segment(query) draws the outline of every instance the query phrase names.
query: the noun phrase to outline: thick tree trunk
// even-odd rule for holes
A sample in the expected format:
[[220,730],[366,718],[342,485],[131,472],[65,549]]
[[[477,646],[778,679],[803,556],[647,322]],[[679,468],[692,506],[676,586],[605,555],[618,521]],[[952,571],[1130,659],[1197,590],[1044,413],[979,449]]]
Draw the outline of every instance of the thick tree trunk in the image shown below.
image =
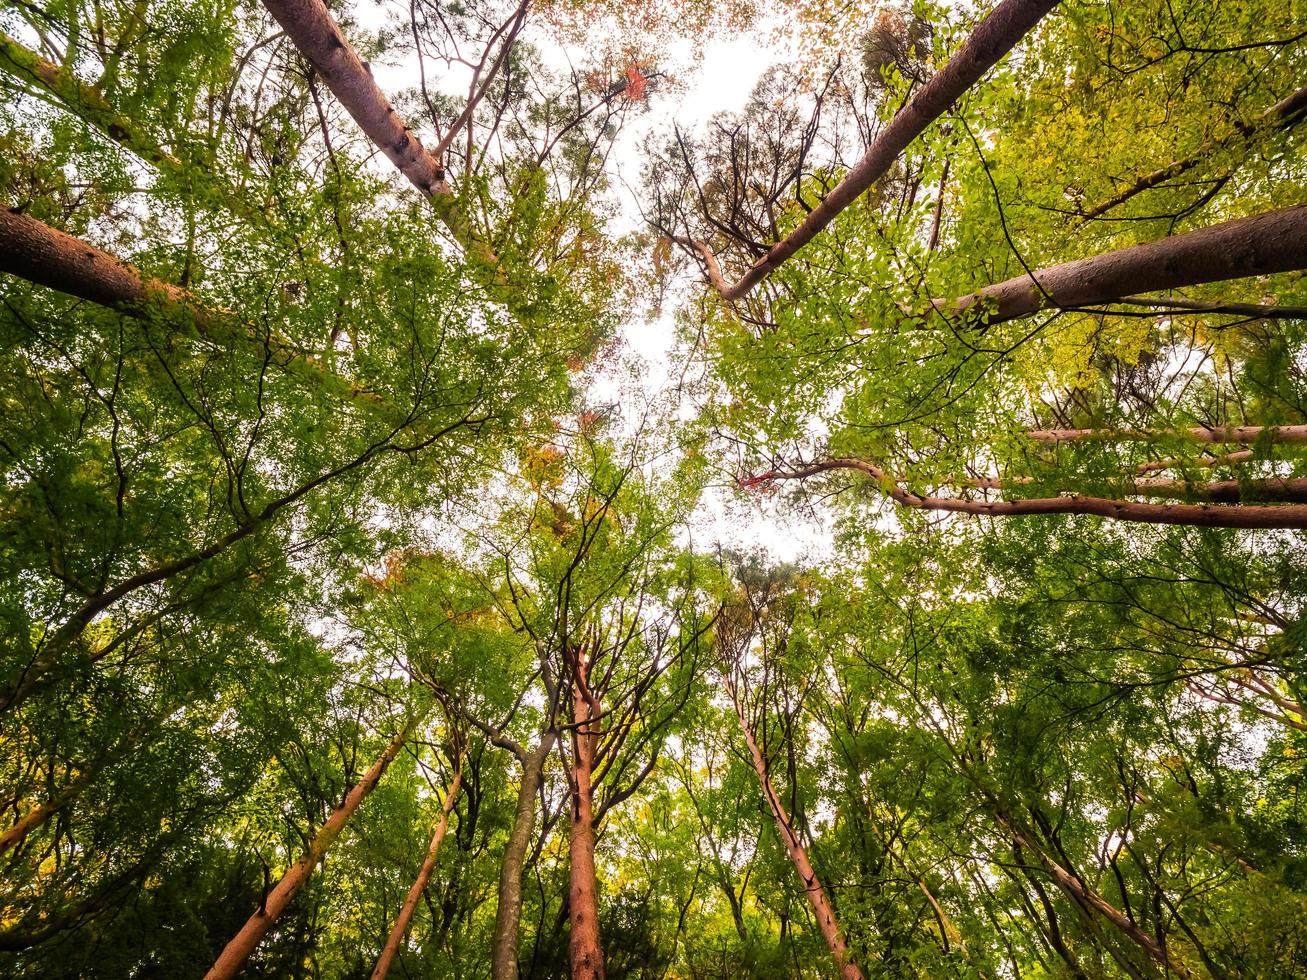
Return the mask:
[[935,303],[944,312],[957,315],[977,306],[980,323],[992,325],[1034,314],[1044,308],[1074,309],[1108,304],[1136,294],[1307,268],[1307,205],[1299,205],[1227,222],[1143,244],[1042,269],[995,284],[960,299]]
[[230,314],[207,308],[190,292],[151,276],[86,242],[69,235],[12,208],[0,207],[0,271],[42,286],[135,316],[175,315],[192,324],[200,334],[220,344],[268,344],[274,363],[310,381],[322,392],[381,411],[389,422],[399,414],[375,394],[319,366],[289,340],[239,322]]
[[817,875],[771,780],[767,764],[757,744],[742,705],[729,681],[724,678],[724,685],[736,711],[757,777],[783,843],[799,876],[822,935],[844,980],[862,980],[863,974],[850,955],[823,885]]
[[741,298],[827,226],[843,210],[885,175],[910,143],[955,102],[1027,34],[1056,4],[1056,0],[1002,0],[940,71],[896,115],[846,177],[812,210],[792,233],[772,247],[738,282],[721,291],[730,302]]
[[1252,124],[1237,123],[1232,131],[1224,137],[1206,141],[1187,157],[1145,175],[1123,191],[1084,212],[1080,218],[1081,222],[1089,221],[1118,206],[1136,195],[1175,178],[1201,164],[1212,155],[1240,143],[1250,144],[1259,134],[1274,128],[1288,128],[1301,121],[1307,113],[1307,87],[1299,89],[1261,113]]
[[434,870],[442,842],[446,832],[449,817],[459,790],[462,772],[460,763],[447,790],[443,801],[441,814],[419,873],[407,895],[373,971],[371,980],[384,980],[407,934],[418,904]]
[[901,506],[925,510],[995,517],[1046,514],[1081,514],[1142,523],[1259,529],[1280,528],[1307,528],[1307,504],[1261,505],[1239,504],[1155,504],[1079,495],[1028,498],[1016,500],[991,501],[949,497],[923,496],[904,489],[880,467],[862,460],[842,458],[819,462],[791,471],[770,471],[741,481],[752,486],[774,480],[807,478],[821,473],[844,469],[863,472],[882,486],[893,486],[885,492]]
[[521,757],[523,772],[517,800],[516,816],[501,865],[491,967],[492,980],[518,980],[518,934],[522,905],[522,884],[523,868],[535,822],[536,804],[545,762],[554,745],[555,735],[546,732],[535,750]]
[[593,809],[593,789],[591,780],[598,739],[597,720],[601,713],[597,700],[587,696],[585,688],[586,674],[585,653],[578,653],[578,676],[573,682],[574,721],[571,784],[570,868],[569,899],[571,980],[603,980],[606,971],[599,928]]
[[237,975],[250,955],[271,928],[340,834],[351,816],[377,785],[386,769],[401,749],[419,719],[413,719],[391,741],[378,759],[346,796],[342,805],[334,811],[314,836],[307,851],[284,875],[268,895],[263,907],[255,912],[237,934],[227,945],[205,976],[205,980],[230,980]]

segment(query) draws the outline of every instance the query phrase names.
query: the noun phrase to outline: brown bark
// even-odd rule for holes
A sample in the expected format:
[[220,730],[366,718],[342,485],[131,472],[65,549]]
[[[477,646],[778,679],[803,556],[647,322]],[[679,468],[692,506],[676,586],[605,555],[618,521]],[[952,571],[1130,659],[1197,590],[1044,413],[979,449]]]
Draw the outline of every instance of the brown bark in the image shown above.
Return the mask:
[[886,491],[893,500],[902,506],[926,510],[985,516],[1023,516],[1041,514],[1083,514],[1133,522],[1255,529],[1280,528],[1307,528],[1307,504],[1262,505],[1194,504],[1179,503],[1157,504],[1078,495],[991,501],[949,497],[922,496],[904,489],[878,466],[859,459],[839,458],[824,461],[790,471],[769,471],[741,482],[750,486],[774,480],[801,479],[827,472],[844,469],[863,472],[879,484],[894,487]]
[[770,778],[767,763],[758,746],[743,706],[730,680],[723,674],[724,687],[735,709],[763,793],[785,848],[799,876],[822,935],[844,980],[862,980],[863,974],[849,952],[823,885],[817,875]]
[[1287,128],[1301,121],[1307,112],[1307,87],[1299,89],[1264,111],[1250,124],[1236,124],[1232,132],[1221,138],[1206,141],[1187,157],[1145,175],[1123,191],[1084,212],[1080,217],[1081,222],[1092,220],[1141,193],[1196,167],[1213,154],[1242,142],[1249,144],[1261,133],[1271,128]]
[[1155,960],[1170,973],[1183,977],[1188,976],[1187,972],[1171,961],[1163,947],[1156,938],[1138,926],[1128,917],[1036,845],[999,814],[999,823],[1007,827],[1015,840],[1034,854],[1058,887],[1080,908],[1099,915],[1124,935],[1140,946],[1148,956]]
[[384,980],[407,934],[419,901],[435,868],[440,847],[446,832],[449,817],[460,787],[462,771],[460,762],[444,797],[441,814],[419,873],[407,895],[373,971],[370,980]]
[[570,873],[569,898],[571,977],[575,980],[603,980],[606,973],[598,920],[597,879],[595,864],[595,831],[593,819],[593,788],[591,782],[599,734],[597,728],[602,707],[587,687],[587,660],[585,651],[578,651],[573,681],[573,723],[571,779]]
[[264,0],[264,4],[297,48],[311,63],[328,87],[371,141],[381,150],[411,183],[430,198],[450,197],[450,190],[442,163],[430,155],[418,138],[398,115],[352,46],[343,35],[322,0]]
[[955,102],[1027,34],[1056,4],[1056,0],[1002,0],[940,71],[900,110],[845,178],[805,218],[795,230],[775,245],[734,284],[721,292],[728,301],[737,301],[825,228],[831,221],[886,173],[910,143]]
[[413,719],[391,741],[378,759],[346,796],[341,806],[334,811],[314,836],[306,853],[291,866],[268,895],[262,908],[256,911],[226,946],[206,975],[204,980],[230,980],[237,975],[250,955],[277,920],[345,827],[348,820],[379,782],[386,769],[401,749],[419,719]]
[[1042,269],[995,284],[957,300],[935,302],[936,309],[957,315],[975,307],[983,324],[995,324],[1027,316],[1048,308],[1071,309],[1097,306],[1136,294],[1307,268],[1307,205],[1297,205]]
[[289,340],[239,322],[232,314],[207,308],[190,292],[146,274],[106,252],[11,208],[0,206],[0,271],[42,286],[135,316],[173,314],[195,327],[200,334],[221,344],[258,342],[269,345],[274,363],[310,381],[327,393],[377,409],[384,409],[387,419],[394,413],[384,401],[349,380],[320,367]]
[[519,757],[523,771],[518,795],[515,819],[501,864],[491,966],[492,980],[518,980],[517,954],[518,934],[522,905],[522,882],[523,868],[536,817],[536,799],[541,782],[545,762],[554,744],[554,734],[548,733],[541,737],[539,745],[529,754],[523,752]]
[[[1189,499],[1223,503],[1260,502],[1301,503],[1307,502],[1307,478],[1253,478],[1242,480],[1223,480],[1204,483],[1194,483],[1178,479],[1140,476],[1130,479],[1131,493],[1141,496],[1170,499]],[[981,489],[1002,490],[1009,487],[1034,482],[1030,477],[1016,477],[1009,479],[992,478],[968,479],[965,485]]]

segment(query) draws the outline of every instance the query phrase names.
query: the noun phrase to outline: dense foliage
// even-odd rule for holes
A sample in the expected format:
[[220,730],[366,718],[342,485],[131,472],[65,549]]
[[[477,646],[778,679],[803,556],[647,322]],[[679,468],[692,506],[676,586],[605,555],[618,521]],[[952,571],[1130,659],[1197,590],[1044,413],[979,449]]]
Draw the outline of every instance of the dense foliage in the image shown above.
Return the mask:
[[[1307,977],[1307,88],[1307,11],[1299,0],[1023,0],[857,4],[446,0],[324,6],[319,0],[5,0],[0,18],[0,974],[18,977],[781,977]],[[745,103],[693,127],[672,121],[695,62],[743,32],[774,61]],[[627,340],[666,334],[666,368],[639,361]]]

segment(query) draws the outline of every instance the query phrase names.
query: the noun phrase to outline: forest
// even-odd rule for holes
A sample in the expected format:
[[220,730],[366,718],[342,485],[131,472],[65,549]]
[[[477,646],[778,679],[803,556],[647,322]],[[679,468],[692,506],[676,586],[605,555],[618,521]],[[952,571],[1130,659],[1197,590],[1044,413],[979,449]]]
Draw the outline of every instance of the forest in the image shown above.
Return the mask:
[[1307,2],[1295,0],[267,0],[0,0],[0,976],[25,980],[823,978],[1307,978]]

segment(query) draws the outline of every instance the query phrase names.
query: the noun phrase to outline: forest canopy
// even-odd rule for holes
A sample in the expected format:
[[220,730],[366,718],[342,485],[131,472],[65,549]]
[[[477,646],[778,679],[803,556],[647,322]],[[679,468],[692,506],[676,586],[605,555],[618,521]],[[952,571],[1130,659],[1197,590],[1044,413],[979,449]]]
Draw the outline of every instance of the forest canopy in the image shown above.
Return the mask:
[[1016,978],[1307,977],[1307,8],[1298,0],[865,0],[835,7],[802,0],[1,0],[0,57],[0,975],[22,978]]

